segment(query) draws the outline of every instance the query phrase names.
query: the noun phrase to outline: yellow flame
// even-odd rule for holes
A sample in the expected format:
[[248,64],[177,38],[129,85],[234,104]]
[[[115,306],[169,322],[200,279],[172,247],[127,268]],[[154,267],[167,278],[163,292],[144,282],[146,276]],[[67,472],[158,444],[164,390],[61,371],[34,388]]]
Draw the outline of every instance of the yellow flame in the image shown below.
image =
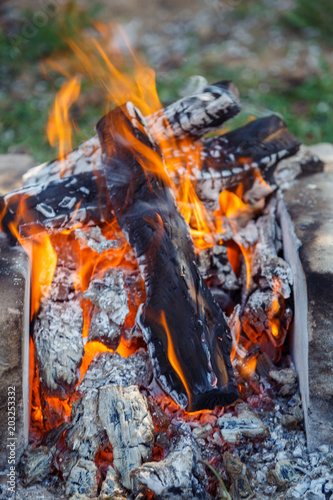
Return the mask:
[[177,374],[181,381],[185,389],[188,396],[189,404],[190,406],[190,391],[184,374],[178,360],[174,347],[172,340],[171,334],[167,323],[164,311],[161,311],[161,324],[166,332],[168,344],[167,347],[167,355],[170,362],[174,370]]
[[72,149],[72,125],[69,113],[69,110],[72,105],[79,97],[81,84],[78,75],[63,84],[57,94],[55,100],[53,107],[51,109],[47,125],[47,135],[51,146],[58,146],[58,157],[62,162],[62,175],[64,175],[66,167],[65,157]]

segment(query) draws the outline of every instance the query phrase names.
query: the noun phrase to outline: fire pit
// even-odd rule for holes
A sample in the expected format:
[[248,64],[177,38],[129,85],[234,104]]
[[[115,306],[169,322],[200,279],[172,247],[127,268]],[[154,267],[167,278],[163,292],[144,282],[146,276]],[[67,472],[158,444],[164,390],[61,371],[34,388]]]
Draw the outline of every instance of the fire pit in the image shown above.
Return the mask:
[[[8,194],[3,200],[1,227],[11,245],[19,242],[30,256],[32,269],[30,365],[30,430],[28,447],[20,446],[19,458],[20,498],[51,494],[51,498],[180,499],[237,498],[329,498],[333,489],[329,480],[332,457],[328,445],[308,458],[302,426],[303,413],[295,369],[285,341],[293,316],[293,271],[283,257],[279,186],[300,173],[293,165],[306,172],[321,172],[323,163],[301,146],[277,115],[260,118],[234,131],[207,137],[241,109],[238,91],[232,82],[221,81],[146,116],[130,101],[106,114],[97,124],[97,135],[61,159],[27,172],[23,188]],[[310,476],[310,467],[321,466],[321,480]],[[301,463],[290,463],[290,454]]]

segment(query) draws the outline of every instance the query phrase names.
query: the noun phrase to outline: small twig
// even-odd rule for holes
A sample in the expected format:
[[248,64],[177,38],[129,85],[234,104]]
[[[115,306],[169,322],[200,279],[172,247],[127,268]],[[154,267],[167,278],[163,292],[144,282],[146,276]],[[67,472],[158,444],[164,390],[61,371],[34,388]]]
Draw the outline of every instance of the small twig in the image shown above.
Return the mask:
[[226,500],[232,500],[225,485],[223,480],[214,467],[208,462],[204,460],[198,460],[210,469],[213,473],[219,482],[221,484],[224,491],[224,498],[226,498]]

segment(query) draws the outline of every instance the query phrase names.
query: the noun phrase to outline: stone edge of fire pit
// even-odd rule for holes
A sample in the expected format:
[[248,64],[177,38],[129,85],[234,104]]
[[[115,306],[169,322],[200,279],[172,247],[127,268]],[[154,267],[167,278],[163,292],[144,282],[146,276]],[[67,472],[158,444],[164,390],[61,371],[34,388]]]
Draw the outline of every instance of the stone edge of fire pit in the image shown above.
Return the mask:
[[317,154],[326,164],[323,172],[300,177],[284,188],[282,197],[279,204],[280,219],[284,237],[284,251],[286,259],[292,267],[294,278],[295,317],[290,341],[291,348],[298,373],[303,404],[308,447],[313,450],[324,444],[333,444],[333,274],[333,144],[322,144],[312,147],[313,153]]
[[[7,475],[18,462],[28,441],[29,417],[29,333],[30,311],[30,266],[29,259],[23,249],[9,245],[4,235],[0,234],[0,331],[0,432],[1,436],[0,449],[0,483],[3,487],[7,480]],[[10,405],[10,410],[15,409],[15,430],[9,429],[9,410],[8,401],[15,402],[15,406]],[[9,387],[15,387],[15,400],[9,398]],[[9,443],[12,447],[8,448]]]

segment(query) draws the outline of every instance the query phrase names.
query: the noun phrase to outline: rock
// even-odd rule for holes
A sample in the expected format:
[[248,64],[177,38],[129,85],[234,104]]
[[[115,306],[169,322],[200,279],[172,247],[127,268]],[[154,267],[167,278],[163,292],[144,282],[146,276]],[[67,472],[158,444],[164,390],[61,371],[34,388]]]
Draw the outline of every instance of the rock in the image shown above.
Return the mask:
[[203,468],[199,461],[200,454],[197,447],[192,439],[188,436],[182,436],[177,443],[174,448],[165,459],[159,462],[151,462],[144,465],[133,470],[131,474],[134,481],[135,491],[139,491],[145,488],[153,492],[158,499],[169,500],[208,500],[208,495],[205,489],[207,479]]
[[87,460],[81,458],[71,471],[68,479],[66,485],[66,495],[70,496],[79,495],[84,495],[90,498],[96,497],[97,493],[98,484],[97,477],[97,472],[98,470],[94,462]]
[[150,459],[154,440],[154,428],[151,416],[148,410],[148,406],[146,398],[140,393],[137,387],[133,385],[125,388],[113,384],[101,388],[99,392],[98,414],[103,426],[107,433],[110,442],[113,448],[113,462],[114,468],[120,475],[121,484],[128,489],[132,489],[132,482],[130,478],[130,473],[134,468],[139,466]]
[[238,416],[232,416],[229,414],[225,414],[217,420],[218,422],[223,439],[231,443],[238,443],[242,437],[255,438],[263,438],[268,435],[268,431],[266,427],[256,415],[248,410],[242,410]]
[[35,163],[34,159],[30,155],[26,154],[0,154],[0,194],[4,194],[8,192],[18,188],[22,186],[22,178],[23,174],[27,172]]

